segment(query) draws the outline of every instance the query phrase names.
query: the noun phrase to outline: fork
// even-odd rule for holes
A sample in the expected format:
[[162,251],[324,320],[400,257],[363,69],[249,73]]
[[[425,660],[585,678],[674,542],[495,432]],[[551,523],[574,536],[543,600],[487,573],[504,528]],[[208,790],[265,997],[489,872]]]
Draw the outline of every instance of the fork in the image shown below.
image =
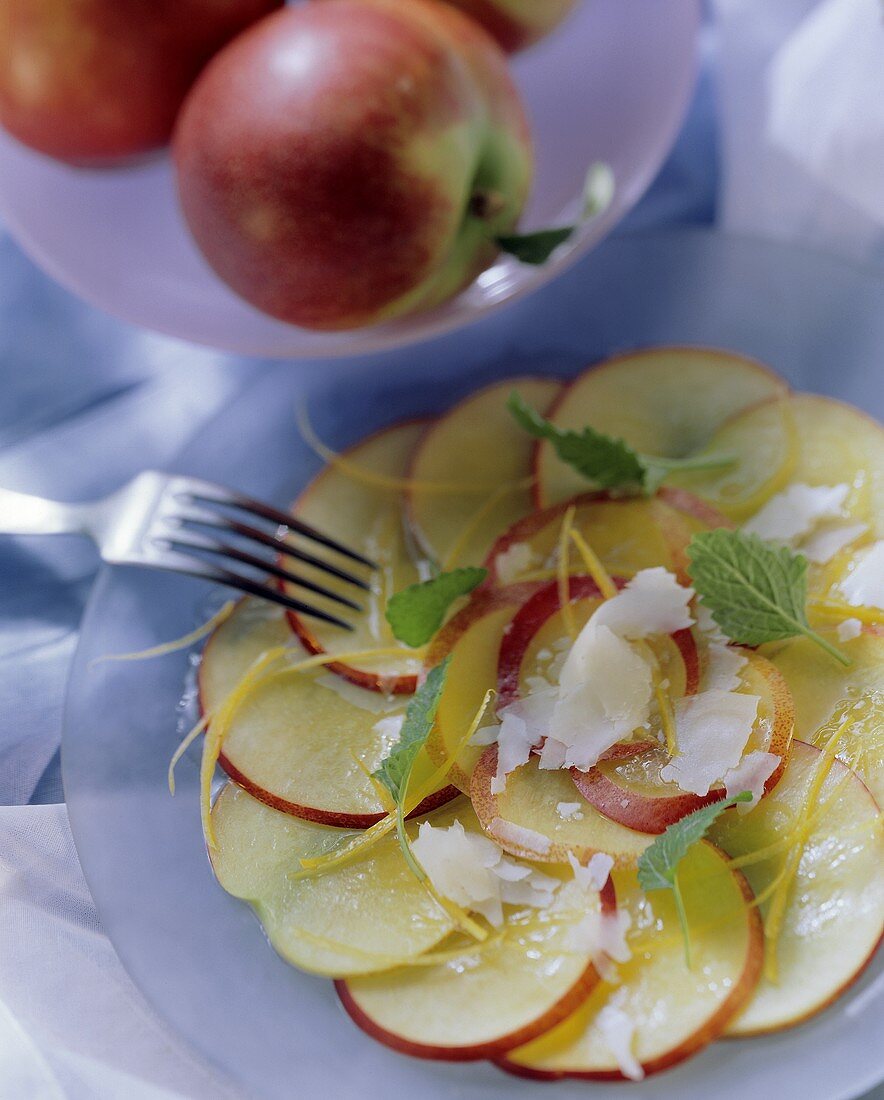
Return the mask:
[[91,537],[105,563],[155,568],[206,579],[348,630],[354,629],[346,620],[284,593],[277,582],[284,581],[357,612],[363,608],[348,597],[306,577],[300,577],[280,563],[280,556],[305,564],[358,589],[369,591],[371,586],[362,576],[293,545],[287,537],[291,532],[367,569],[376,569],[375,563],[333,538],[279,510],[247,496],[200,479],[145,470],[105,499],[82,503],[63,503],[0,488],[0,534],[25,535],[73,534]]

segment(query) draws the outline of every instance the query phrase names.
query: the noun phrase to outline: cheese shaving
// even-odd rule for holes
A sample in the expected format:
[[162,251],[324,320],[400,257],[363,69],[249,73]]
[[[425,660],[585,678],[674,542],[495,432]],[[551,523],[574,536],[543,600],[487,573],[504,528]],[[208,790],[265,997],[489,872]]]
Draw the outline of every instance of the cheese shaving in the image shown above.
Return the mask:
[[539,692],[518,700],[501,710],[499,716],[501,720],[497,738],[498,750],[497,770],[490,787],[492,794],[501,794],[505,789],[507,775],[528,761],[533,747],[539,744],[549,727],[550,719],[556,696],[554,690],[547,693]]
[[678,752],[661,770],[660,777],[664,782],[675,782],[682,790],[700,795],[706,795],[714,783],[739,763],[755,722],[760,699],[753,695],[717,690],[709,690],[677,700],[675,706],[676,732]]
[[848,618],[837,625],[836,630],[837,639],[841,642],[845,642],[853,639],[857,637],[862,633],[863,625],[860,619],[856,618]]
[[496,928],[503,924],[503,903],[548,908],[560,882],[504,855],[495,843],[486,837],[467,833],[459,821],[446,828],[437,828],[424,821],[412,846],[412,851],[438,893],[456,904],[481,914]]
[[495,558],[495,570],[499,584],[506,585],[514,583],[516,579],[530,570],[536,562],[536,556],[532,548],[528,543],[517,542],[512,544],[505,550],[497,554]]
[[739,674],[748,662],[745,652],[739,648],[715,642],[708,644],[706,669],[704,675],[703,690],[717,690],[729,693],[739,687],[742,681]]
[[633,1053],[632,1048],[636,1029],[634,1023],[624,1011],[610,1001],[600,1011],[594,1023],[609,1050],[614,1057],[622,1074],[630,1080],[638,1081],[644,1078],[645,1072]]
[[884,539],[879,541],[857,554],[853,567],[841,583],[841,589],[851,606],[868,606],[884,608]]
[[861,523],[855,524],[846,524],[840,523],[819,529],[801,542],[800,549],[802,554],[810,561],[817,564],[826,564],[837,554],[859,538],[868,530],[867,525]]
[[580,802],[568,802],[562,801],[557,803],[556,810],[559,817],[563,820],[581,820],[583,816]]
[[504,846],[508,845],[522,851],[535,853],[539,855],[547,855],[553,845],[550,838],[534,830],[521,826],[497,816],[492,819],[488,831]]
[[753,751],[746,754],[737,765],[726,772],[723,777],[727,798],[745,791],[750,791],[753,797],[751,801],[737,804],[738,813],[744,814],[757,804],[764,792],[765,784],[781,762],[781,757],[768,752]]
[[796,483],[774,496],[749,520],[743,525],[743,529],[764,539],[795,544],[801,537],[810,533],[820,520],[834,518],[841,514],[841,510],[849,492],[849,486],[845,484],[813,487],[803,483]]
[[568,861],[574,873],[575,880],[584,890],[601,891],[607,881],[614,864],[613,858],[607,853],[595,852],[586,865],[581,864],[572,851],[567,851]]
[[693,589],[680,585],[674,574],[660,566],[639,571],[618,594],[601,605],[590,620],[607,626],[614,632],[623,637],[635,639],[655,634],[668,634],[692,625],[693,619],[688,606],[694,594]]

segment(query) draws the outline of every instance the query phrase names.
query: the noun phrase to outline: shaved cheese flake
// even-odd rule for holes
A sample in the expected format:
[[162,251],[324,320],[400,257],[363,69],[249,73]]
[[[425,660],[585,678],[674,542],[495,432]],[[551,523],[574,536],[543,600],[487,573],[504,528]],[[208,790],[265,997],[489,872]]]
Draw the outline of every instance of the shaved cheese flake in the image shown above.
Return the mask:
[[743,529],[764,539],[785,542],[791,542],[811,532],[820,520],[834,518],[839,515],[849,491],[849,486],[845,484],[813,487],[803,483],[796,483],[774,496],[749,520],[744,524]]
[[567,851],[568,861],[574,873],[575,880],[584,890],[601,891],[607,881],[614,864],[614,860],[610,855],[600,852],[594,853],[586,865],[581,864],[572,851]]
[[478,728],[469,741],[470,746],[485,747],[492,744],[497,743],[501,727],[499,723],[497,723]]
[[864,534],[868,529],[867,525],[861,523],[855,524],[842,524],[824,526],[802,541],[800,545],[800,552],[810,561],[817,564],[824,564],[828,562],[837,554]]
[[565,760],[569,747],[552,736],[548,736],[541,747],[539,759],[539,767],[544,770],[556,770],[565,766]]
[[489,827],[489,832],[501,842],[526,851],[535,852],[540,855],[544,855],[548,853],[552,845],[551,839],[543,834],[508,821],[498,816],[493,818]]
[[781,757],[768,752],[753,751],[746,754],[736,767],[729,769],[723,777],[727,798],[745,791],[750,791],[753,797],[751,802],[744,802],[737,805],[738,813],[743,814],[749,811],[762,797],[765,784],[781,762]]
[[739,687],[741,683],[740,672],[749,660],[744,651],[739,648],[712,641],[707,648],[707,663],[704,678],[703,689],[730,692]]
[[602,1008],[594,1022],[594,1027],[598,1030],[624,1076],[635,1081],[643,1080],[645,1074],[644,1070],[633,1054],[632,1048],[635,1032],[635,1024],[625,1012],[612,1001]]
[[880,540],[871,546],[857,554],[853,568],[841,583],[841,589],[852,606],[884,607],[884,540]]
[[706,795],[714,783],[739,763],[755,722],[760,699],[753,695],[717,690],[708,690],[697,694],[677,700],[674,706],[678,752],[661,770],[660,775],[665,782],[675,782],[682,790],[700,795]]
[[861,621],[857,618],[848,618],[836,626],[836,634],[839,641],[844,642],[851,640],[857,637],[862,633],[863,625]]
[[551,718],[558,694],[553,688],[545,692],[534,693],[518,700],[501,710],[499,714],[501,721],[497,737],[498,751],[497,772],[491,783],[491,794],[500,794],[506,789],[506,775],[528,762],[532,748],[538,745],[550,727]]
[[377,736],[384,750],[382,755],[386,756],[391,748],[398,743],[400,739],[405,717],[404,713],[388,716],[377,721],[372,728],[373,733]]
[[495,570],[500,584],[507,585],[513,583],[522,575],[527,572],[534,566],[536,559],[535,553],[529,544],[520,542],[514,542],[507,549],[497,554],[495,558]]
[[560,881],[517,862],[504,854],[496,844],[486,837],[466,833],[461,823],[456,821],[447,828],[437,828],[424,821],[412,846],[413,852],[438,893],[461,906],[479,913],[496,927],[503,922],[503,903],[548,908]]
[[653,634],[668,634],[692,625],[693,621],[688,605],[694,594],[693,589],[680,585],[674,574],[660,566],[639,571],[616,596],[604,602],[597,610],[590,621],[606,625],[618,635],[637,640]]
[[718,624],[713,617],[711,610],[704,605],[697,603],[693,610],[698,630],[710,641],[718,641],[726,644],[728,640]]
[[562,801],[557,803],[556,810],[558,816],[564,820],[569,820],[573,819],[578,820],[582,819],[581,806],[581,802],[568,802]]

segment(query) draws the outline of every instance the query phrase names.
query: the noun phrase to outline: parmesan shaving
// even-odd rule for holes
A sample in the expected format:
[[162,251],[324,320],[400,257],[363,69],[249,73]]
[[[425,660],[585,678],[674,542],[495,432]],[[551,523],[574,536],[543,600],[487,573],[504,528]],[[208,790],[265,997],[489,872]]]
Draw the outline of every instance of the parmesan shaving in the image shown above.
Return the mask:
[[507,549],[497,554],[495,558],[495,569],[499,583],[503,585],[508,585],[514,583],[516,579],[530,570],[536,564],[536,555],[529,544],[521,542],[514,542]]
[[583,816],[580,802],[568,802],[562,801],[557,803],[556,810],[559,817],[563,820],[582,820]]
[[536,831],[517,825],[498,816],[492,819],[488,831],[504,845],[509,845],[524,851],[544,855],[548,854],[552,846],[552,842],[550,838]]
[[596,1018],[594,1025],[598,1030],[624,1076],[631,1080],[638,1081],[644,1079],[645,1071],[632,1052],[632,1047],[635,1034],[635,1025],[628,1015],[612,1001],[603,1007]]
[[841,589],[851,606],[861,606],[884,607],[884,540],[880,540],[858,554],[853,567],[841,583]]
[[826,564],[837,554],[863,535],[868,529],[864,523],[857,524],[839,524],[828,526],[817,531],[803,541],[800,546],[801,553],[810,561],[817,564]]
[[748,662],[745,652],[738,648],[712,641],[707,647],[707,662],[703,686],[703,690],[717,690],[730,693],[740,686],[741,682],[740,672]]
[[674,706],[678,752],[659,772],[664,782],[675,782],[682,790],[699,795],[706,795],[714,783],[739,764],[755,721],[760,700],[757,696],[713,689],[677,700]]
[[803,483],[796,483],[774,496],[749,520],[744,524],[743,529],[764,539],[795,544],[801,537],[810,533],[820,520],[834,518],[841,514],[841,510],[849,492],[849,486],[845,484],[813,487]]
[[764,792],[765,784],[781,762],[780,756],[767,752],[753,751],[746,754],[737,765],[726,772],[723,777],[727,798],[748,790],[753,796],[751,802],[737,803],[737,809],[740,814],[744,814],[757,804]]
[[607,626],[617,634],[631,639],[643,638],[653,634],[669,634],[692,625],[693,619],[688,606],[694,594],[693,589],[680,585],[674,574],[659,566],[639,571],[618,594],[601,605],[590,620]]
[[559,885],[558,880],[517,862],[505,855],[497,845],[487,837],[467,833],[459,821],[446,828],[437,828],[424,821],[412,846],[413,853],[439,894],[458,905],[481,914],[496,928],[503,923],[503,904],[507,903],[548,909]]
[[860,619],[856,618],[848,618],[837,625],[836,630],[837,639],[841,642],[845,642],[853,639],[857,637],[862,633],[863,625]]
[[586,865],[581,864],[572,851],[567,851],[568,861],[574,873],[575,880],[584,890],[601,891],[607,881],[614,864],[613,858],[607,853],[595,852]]

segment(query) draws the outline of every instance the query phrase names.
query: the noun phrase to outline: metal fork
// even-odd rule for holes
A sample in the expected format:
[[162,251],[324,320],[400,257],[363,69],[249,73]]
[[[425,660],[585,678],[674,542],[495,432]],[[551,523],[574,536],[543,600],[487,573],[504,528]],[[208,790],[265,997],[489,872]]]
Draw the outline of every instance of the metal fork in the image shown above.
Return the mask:
[[362,576],[293,545],[287,537],[291,532],[363,567],[377,568],[371,560],[276,508],[201,479],[145,471],[105,499],[84,503],[63,503],[0,488],[0,534],[29,535],[74,534],[91,537],[105,562],[166,570],[209,580],[348,630],[353,628],[345,620],[284,593],[277,581],[284,581],[355,611],[362,611],[360,605],[342,594],[289,570],[280,563],[279,556],[303,563],[358,589],[369,590],[371,585]]

